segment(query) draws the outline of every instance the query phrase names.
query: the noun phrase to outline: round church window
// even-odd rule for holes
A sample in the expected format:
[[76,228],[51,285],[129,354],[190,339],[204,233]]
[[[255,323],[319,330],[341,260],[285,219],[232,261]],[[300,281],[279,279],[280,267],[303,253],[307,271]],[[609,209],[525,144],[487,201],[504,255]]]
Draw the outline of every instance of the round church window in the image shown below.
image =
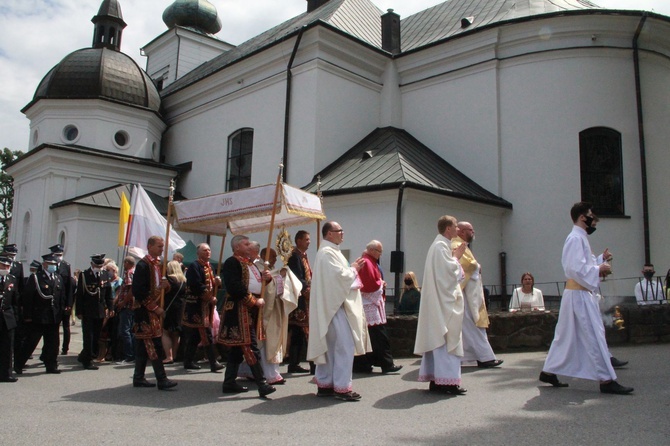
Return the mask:
[[114,137],[114,141],[118,148],[125,148],[128,146],[130,138],[128,133],[126,131],[120,130],[115,133]]
[[68,125],[64,128],[63,133],[63,138],[68,142],[74,142],[78,139],[79,135],[79,131],[77,127],[74,125]]

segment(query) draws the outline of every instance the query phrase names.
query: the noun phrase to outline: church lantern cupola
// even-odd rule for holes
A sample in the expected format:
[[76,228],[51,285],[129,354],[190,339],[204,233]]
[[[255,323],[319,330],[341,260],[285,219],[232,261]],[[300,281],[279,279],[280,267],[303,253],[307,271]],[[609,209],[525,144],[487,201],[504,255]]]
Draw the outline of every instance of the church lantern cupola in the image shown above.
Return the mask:
[[107,48],[116,51],[120,51],[122,31],[127,25],[123,19],[120,5],[117,0],[103,0],[98,12],[99,13],[90,20],[94,23],[94,34],[92,48]]

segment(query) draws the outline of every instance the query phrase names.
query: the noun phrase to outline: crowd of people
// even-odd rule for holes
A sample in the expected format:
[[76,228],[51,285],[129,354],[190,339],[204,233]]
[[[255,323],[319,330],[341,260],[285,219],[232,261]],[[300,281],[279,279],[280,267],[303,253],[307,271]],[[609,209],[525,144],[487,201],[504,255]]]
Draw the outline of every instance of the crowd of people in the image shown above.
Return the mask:
[[[124,258],[121,275],[118,266],[103,255],[92,255],[89,269],[72,274],[70,265],[63,260],[63,246],[54,244],[40,262],[31,264],[31,275],[24,280],[22,264],[15,261],[16,245],[6,245],[0,259],[0,285],[3,317],[0,321],[0,382],[16,382],[42,339],[43,347],[40,357],[48,374],[59,374],[58,353],[68,355],[72,310],[81,323],[82,349],[76,358],[84,370],[96,370],[105,362],[134,366],[133,386],[170,390],[178,384],[167,377],[165,365],[182,362],[185,370],[201,370],[196,360],[199,348],[214,374],[225,370],[221,389],[226,395],[249,391],[238,377],[254,380],[261,398],[276,391],[276,385],[286,384],[279,365],[287,363],[287,373],[311,373],[319,396],[357,402],[362,396],[353,390],[353,372],[369,374],[378,366],[383,374],[396,373],[403,367],[394,363],[386,323],[386,284],[380,262],[383,246],[379,240],[370,240],[361,256],[350,263],[340,250],[345,230],[333,220],[322,225],[322,240],[312,269],[307,255],[311,234],[299,230],[295,236],[295,247],[282,268],[275,268],[277,253],[240,234],[231,239],[232,256],[223,262],[221,278],[210,264],[211,248],[204,242],[197,247],[197,260],[185,266],[179,253],[164,266],[161,258],[165,244],[160,236],[151,236],[147,242],[147,255],[138,261],[132,256]],[[438,234],[427,252],[422,287],[413,272],[406,272],[396,314],[419,314],[414,352],[422,357],[418,380],[429,383],[429,391],[453,395],[465,395],[461,374],[462,365],[490,368],[502,366],[489,343],[486,330],[489,324],[480,264],[471,250],[476,233],[471,223],[446,215],[437,220]],[[565,243],[562,262],[567,280],[554,339],[539,378],[541,382],[565,388],[558,375],[597,380],[603,393],[627,394],[634,389],[617,384],[614,367],[626,365],[609,354],[596,296],[599,281],[611,271],[609,250],[598,257],[592,256],[587,237],[596,228],[590,204],[579,202],[572,207],[573,228]],[[531,273],[524,273],[512,299],[512,309],[544,310],[544,301]],[[157,382],[149,382],[144,375],[150,362]],[[645,280],[653,276],[653,265],[644,265]],[[641,283],[637,286],[655,293],[654,287]],[[300,366],[305,357],[310,368]],[[63,344],[58,335],[63,326]],[[222,289],[223,300],[216,299]]]

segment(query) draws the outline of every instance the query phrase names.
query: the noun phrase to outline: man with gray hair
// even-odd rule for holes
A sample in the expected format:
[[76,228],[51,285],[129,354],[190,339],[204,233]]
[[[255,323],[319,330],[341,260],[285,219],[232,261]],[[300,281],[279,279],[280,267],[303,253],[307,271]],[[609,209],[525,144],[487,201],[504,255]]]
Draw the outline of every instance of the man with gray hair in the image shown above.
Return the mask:
[[381,255],[383,251],[382,243],[377,240],[372,240],[367,245],[362,257],[364,263],[358,273],[362,284],[361,293],[372,351],[363,355],[354,357],[354,371],[360,373],[371,373],[374,365],[380,367],[383,374],[399,371],[403,366],[394,364],[389,338],[386,329],[386,312],[385,308],[386,298],[385,293],[386,283],[383,279],[379,265]]
[[240,364],[244,358],[251,369],[257,384],[259,394],[262,398],[276,391],[275,387],[267,384],[260,362],[260,353],[257,343],[257,336],[262,336],[262,308],[265,304],[259,290],[250,290],[249,285],[250,274],[259,274],[262,280],[268,283],[273,279],[267,270],[261,274],[250,261],[251,243],[245,235],[237,235],[230,240],[234,254],[223,263],[223,281],[225,285],[226,293],[225,300],[222,311],[220,331],[218,342],[230,348],[222,389],[222,393],[236,393],[247,392],[249,388],[239,385],[236,381]]

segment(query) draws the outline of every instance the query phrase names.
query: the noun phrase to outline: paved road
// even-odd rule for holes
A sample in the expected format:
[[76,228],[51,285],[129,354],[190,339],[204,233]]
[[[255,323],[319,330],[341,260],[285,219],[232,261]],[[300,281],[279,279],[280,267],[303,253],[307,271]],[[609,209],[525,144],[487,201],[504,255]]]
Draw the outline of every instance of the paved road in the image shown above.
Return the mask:
[[537,380],[546,352],[529,352],[500,354],[505,363],[500,369],[464,368],[463,378],[467,396],[447,397],[428,393],[426,384],[417,382],[419,359],[402,359],[397,361],[405,367],[396,375],[355,375],[354,390],[362,394],[362,401],[352,403],[314,397],[315,387],[306,375],[286,375],[287,383],[266,400],[258,399],[256,391],[234,396],[223,396],[220,391],[222,376],[208,371],[186,372],[176,365],[167,367],[169,376],[180,383],[174,392],[132,388],[131,383],[132,367],[106,364],[97,371],[82,371],[72,354],[61,360],[62,375],[46,375],[34,360],[15,385],[0,383],[0,445],[46,444],[75,445],[176,445],[189,444],[212,445],[380,445],[384,444],[413,445],[667,445],[670,437],[670,344],[615,348],[615,356],[630,360],[630,366],[618,371],[620,383],[636,387],[633,396],[600,395],[596,382],[568,379],[569,389],[557,389],[541,385]]

